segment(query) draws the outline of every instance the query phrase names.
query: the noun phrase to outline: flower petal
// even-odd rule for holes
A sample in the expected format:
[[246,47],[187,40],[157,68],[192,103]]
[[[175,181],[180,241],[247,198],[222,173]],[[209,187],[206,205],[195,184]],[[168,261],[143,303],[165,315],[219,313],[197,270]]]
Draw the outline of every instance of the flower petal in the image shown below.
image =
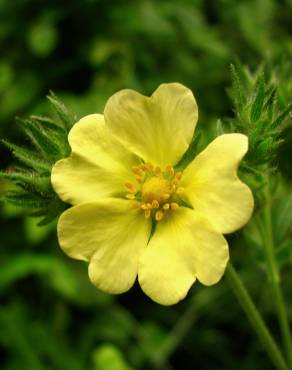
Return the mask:
[[69,142],[72,149],[71,157],[58,161],[54,166],[52,170],[51,180],[54,189],[63,201],[73,204],[96,200],[103,198],[124,194],[125,190],[124,185],[126,181],[135,180],[131,168],[133,165],[138,163],[138,159],[124,148],[113,136],[105,125],[103,115],[94,114],[85,117],[75,124],[69,134]]
[[163,166],[176,164],[185,152],[192,138],[198,116],[198,111],[196,101],[191,91],[179,83],[161,84],[150,98],[142,95],[132,90],[123,90],[113,95],[106,104],[104,113],[106,123],[116,137],[131,151],[142,158],[147,162]]
[[192,206],[206,217],[220,233],[229,233],[234,231],[246,224],[252,214],[254,202],[251,191],[237,176],[237,169],[240,161],[248,150],[248,139],[245,135],[239,134],[226,134],[218,137],[208,145],[206,149],[197,156],[184,172],[184,177],[181,184],[185,189],[185,194]]
[[111,199],[101,202],[84,203],[73,207],[64,212],[61,216],[58,223],[58,237],[60,245],[64,252],[72,258],[89,261],[89,276],[92,283],[102,290],[114,294],[126,291],[133,285],[137,275],[138,260],[141,253],[146,247],[150,232],[151,226],[150,221],[146,219],[140,211],[132,209],[130,201],[117,199]]
[[176,303],[185,297],[188,291],[197,278],[200,282],[206,285],[211,285],[217,283],[223,275],[229,257],[227,242],[221,234],[214,230],[211,224],[197,212],[189,209],[180,207],[174,214],[167,217],[157,224],[157,228],[150,241],[139,262],[138,273],[139,282],[144,292],[153,300],[164,305],[170,305]]

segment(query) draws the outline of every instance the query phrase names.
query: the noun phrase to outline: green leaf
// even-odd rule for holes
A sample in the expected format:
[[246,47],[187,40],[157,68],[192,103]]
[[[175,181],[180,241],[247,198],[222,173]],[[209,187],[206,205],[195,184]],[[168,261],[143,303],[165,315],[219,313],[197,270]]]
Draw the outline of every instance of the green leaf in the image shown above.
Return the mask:
[[51,93],[47,97],[53,106],[64,127],[67,131],[69,131],[77,120],[76,116],[72,114],[53,92],[49,92]]
[[3,177],[1,178],[7,179],[16,183],[25,184],[29,185],[27,186],[32,186],[36,191],[43,192],[50,191],[51,187],[50,177],[48,176],[41,177],[36,173],[31,173],[27,172],[23,173],[19,172],[0,172],[0,178]]
[[253,123],[257,122],[261,115],[265,98],[265,85],[264,78],[263,74],[258,78],[258,83],[256,95],[251,109],[250,115],[250,119]]
[[36,153],[28,149],[20,147],[21,146],[16,145],[5,140],[2,140],[2,142],[8,149],[12,150],[13,155],[21,162],[31,168],[45,173],[50,173],[51,167],[51,165],[38,157],[40,156]]
[[49,157],[54,159],[59,157],[60,153],[60,149],[59,145],[56,144],[52,137],[49,137],[49,136],[40,126],[37,122],[30,119],[28,119],[24,121],[25,131],[33,140],[33,142],[38,149],[42,152],[45,157]]
[[133,368],[128,365],[124,359],[122,354],[119,349],[111,344],[104,344],[95,351],[93,359],[94,359],[95,370],[134,370]]
[[271,124],[271,128],[276,128],[284,122],[284,121],[292,111],[292,104],[289,104],[286,109],[281,112],[278,116]]
[[238,73],[234,65],[232,64],[231,63],[230,68],[232,83],[234,98],[235,102],[239,109],[240,109],[244,106],[245,102],[243,91],[243,87]]
[[192,161],[195,157],[198,151],[198,146],[201,136],[201,132],[196,133],[198,134],[194,134],[193,138],[187,150],[184,154],[180,160],[175,166],[175,170],[178,171],[183,171]]

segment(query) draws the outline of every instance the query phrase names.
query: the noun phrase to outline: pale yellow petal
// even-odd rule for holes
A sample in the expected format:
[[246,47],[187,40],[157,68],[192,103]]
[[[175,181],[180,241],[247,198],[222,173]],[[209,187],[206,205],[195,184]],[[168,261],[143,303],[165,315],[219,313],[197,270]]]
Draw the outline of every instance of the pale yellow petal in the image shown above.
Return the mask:
[[111,134],[105,125],[103,115],[94,114],[85,117],[75,124],[69,134],[69,142],[72,149],[72,153],[70,157],[59,161],[55,164],[52,170],[51,180],[54,189],[63,201],[76,205],[83,202],[98,200],[112,196],[119,196],[125,194],[125,189],[124,185],[126,181],[132,181],[134,177],[130,167],[138,163],[138,159],[121,145]]
[[146,249],[141,257],[138,270],[138,278],[142,289],[150,298],[158,303],[165,305],[170,305],[176,303],[185,297],[190,288],[197,278],[202,283],[206,285],[211,285],[217,283],[223,275],[229,257],[227,242],[221,234],[214,230],[211,224],[204,218],[195,211],[182,207],[173,212],[172,216],[168,217],[157,223],[157,227]]
[[195,209],[202,213],[214,226],[219,231],[223,233],[229,233],[238,229],[247,223],[251,216],[254,204],[252,193],[248,186],[241,181],[237,176],[237,170],[240,161],[248,150],[248,139],[245,135],[239,134],[226,134],[218,137],[208,145],[206,149],[197,156],[184,172],[184,176],[181,184],[185,188],[185,193],[189,201]]
[[141,212],[131,208],[131,202],[126,200],[110,199],[106,201],[86,203],[75,206],[69,209],[62,214],[58,223],[58,237],[60,245],[64,252],[72,258],[89,261],[89,276],[91,281],[98,288],[106,292],[115,294],[127,291],[134,284],[137,274],[138,259],[141,253],[146,247],[149,238],[151,226],[150,221],[145,219]]
[[107,102],[104,113],[106,123],[113,133],[127,148],[147,162],[163,166],[176,164],[185,152],[192,138],[196,124],[198,115],[198,111],[196,101],[192,93],[189,89],[178,83],[161,84],[150,98],[142,95],[132,90],[123,90],[113,95]]

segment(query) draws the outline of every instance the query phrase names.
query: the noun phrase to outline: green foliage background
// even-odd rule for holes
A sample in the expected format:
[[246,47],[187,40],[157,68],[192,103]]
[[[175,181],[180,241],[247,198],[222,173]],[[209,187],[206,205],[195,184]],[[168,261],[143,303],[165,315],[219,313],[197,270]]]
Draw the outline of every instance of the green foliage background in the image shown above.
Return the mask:
[[[292,22],[292,0],[220,0],[216,1],[188,0],[173,1],[89,0],[0,0],[0,136],[24,145],[20,127],[14,123],[14,116],[26,117],[30,114],[47,114],[50,108],[44,97],[51,90],[55,91],[79,117],[94,112],[102,112],[105,101],[113,93],[122,88],[132,88],[149,95],[161,82],[178,81],[192,88],[198,101],[200,111],[199,128],[202,132],[202,142],[206,143],[217,134],[217,119],[233,115],[231,102],[226,91],[231,82],[228,66],[238,58],[253,71],[265,60],[266,77],[279,85],[279,104],[284,107],[291,99],[292,79],[285,62],[292,54],[292,40],[289,26]],[[160,307],[142,294],[138,285],[122,296],[114,297],[99,292],[88,282],[86,266],[63,255],[56,242],[55,223],[41,228],[36,226],[38,220],[30,218],[11,206],[1,205],[0,271],[0,368],[4,370],[106,370],[155,369],[168,370],[209,369],[240,370],[273,368],[255,337],[224,279],[216,286],[208,288],[195,284],[186,300],[173,307]],[[284,236],[287,242],[277,255],[279,265],[282,269],[283,286],[290,318],[292,318],[292,246],[291,235],[292,209],[291,184],[292,177],[291,148],[292,128],[288,125],[282,136],[283,141],[274,164],[281,170],[281,179],[275,191],[274,215],[274,232],[279,243]],[[280,341],[263,262],[263,252],[253,231],[253,222],[244,233],[239,232],[229,237],[231,254],[259,307],[264,314],[276,337]],[[1,169],[12,169],[15,163],[8,150],[1,147]],[[3,193],[8,185],[6,181],[0,180],[0,189]]]

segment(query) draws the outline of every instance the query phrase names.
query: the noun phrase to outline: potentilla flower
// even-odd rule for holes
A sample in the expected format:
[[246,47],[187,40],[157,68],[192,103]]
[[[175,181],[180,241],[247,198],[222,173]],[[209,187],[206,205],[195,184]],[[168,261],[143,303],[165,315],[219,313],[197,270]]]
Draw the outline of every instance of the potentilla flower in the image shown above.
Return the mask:
[[142,289],[152,300],[165,305],[173,304],[184,298],[196,279],[207,286],[217,283],[222,276],[229,258],[228,245],[222,234],[233,232],[243,226],[250,218],[253,207],[252,191],[237,177],[238,164],[248,150],[248,138],[241,134],[227,134],[219,136],[212,142],[182,171],[176,170],[176,165],[188,148],[193,136],[198,116],[197,104],[191,91],[179,83],[161,84],[150,98],[131,90],[123,90],[113,95],[105,106],[104,115],[95,114],[84,117],[73,127],[69,135],[69,142],[72,149],[71,157],[56,162],[52,172],[52,184],[61,199],[73,205],[61,215],[58,224],[58,238],[63,251],[72,258],[89,261],[89,278],[96,287],[106,292],[115,294],[124,292],[131,288],[137,276]]

